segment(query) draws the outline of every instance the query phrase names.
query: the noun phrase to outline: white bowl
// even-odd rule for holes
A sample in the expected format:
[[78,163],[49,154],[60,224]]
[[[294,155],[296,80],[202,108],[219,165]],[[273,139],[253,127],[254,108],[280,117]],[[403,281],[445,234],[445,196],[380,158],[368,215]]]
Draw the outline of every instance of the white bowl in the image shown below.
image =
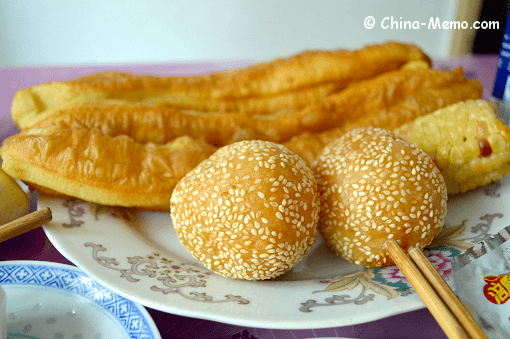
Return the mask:
[[133,302],[119,295],[104,287],[77,268],[72,266],[47,262],[29,261],[6,261],[0,263],[0,284],[5,291],[7,301],[6,308],[6,325],[7,333],[11,339],[26,338],[64,338],[83,339],[87,338],[116,339],[162,339],[152,319],[144,307]]

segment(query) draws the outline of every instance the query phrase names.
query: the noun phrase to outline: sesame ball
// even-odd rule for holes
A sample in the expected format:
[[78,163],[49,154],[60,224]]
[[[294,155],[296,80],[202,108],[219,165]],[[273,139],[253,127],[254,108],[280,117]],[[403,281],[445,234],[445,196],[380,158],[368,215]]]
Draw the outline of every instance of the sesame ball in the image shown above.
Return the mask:
[[284,273],[296,265],[308,251],[315,240],[319,215],[319,202],[316,183],[313,172],[299,156],[282,145],[264,141],[251,140],[238,142],[221,148],[184,177],[175,188],[171,200],[171,217],[180,241],[187,250],[208,269],[227,277],[246,280],[256,280],[271,279]]
[[443,227],[446,211],[447,193],[443,178],[431,159],[425,152],[387,130],[371,128],[361,128],[349,132],[327,146],[318,158],[314,166],[321,203],[319,230],[322,236],[334,251],[349,261],[359,265],[370,267],[390,266],[394,264],[384,246],[387,240],[394,239],[406,253],[412,247],[422,249],[430,244],[433,239]]

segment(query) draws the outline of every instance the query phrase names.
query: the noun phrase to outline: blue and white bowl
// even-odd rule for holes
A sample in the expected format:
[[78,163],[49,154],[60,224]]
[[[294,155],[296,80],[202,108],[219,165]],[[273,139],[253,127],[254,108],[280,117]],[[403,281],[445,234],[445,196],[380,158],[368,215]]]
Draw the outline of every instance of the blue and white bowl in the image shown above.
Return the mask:
[[62,339],[66,338],[77,339],[89,338],[94,339],[120,339],[124,338],[135,339],[162,339],[152,319],[144,307],[121,296],[104,287],[77,268],[72,266],[47,262],[29,261],[6,261],[0,263],[0,285],[5,290],[6,296],[7,333],[9,339],[34,339],[47,338]]

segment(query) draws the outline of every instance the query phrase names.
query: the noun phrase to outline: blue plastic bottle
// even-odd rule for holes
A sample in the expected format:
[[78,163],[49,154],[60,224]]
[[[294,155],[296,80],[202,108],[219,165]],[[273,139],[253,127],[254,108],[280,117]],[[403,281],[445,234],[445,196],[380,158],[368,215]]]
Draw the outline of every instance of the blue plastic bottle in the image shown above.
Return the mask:
[[510,125],[510,52],[510,12],[507,17],[507,21],[505,26],[504,37],[501,46],[499,57],[497,74],[493,91],[493,96],[492,100],[498,104],[499,108],[499,117],[506,122],[507,125]]

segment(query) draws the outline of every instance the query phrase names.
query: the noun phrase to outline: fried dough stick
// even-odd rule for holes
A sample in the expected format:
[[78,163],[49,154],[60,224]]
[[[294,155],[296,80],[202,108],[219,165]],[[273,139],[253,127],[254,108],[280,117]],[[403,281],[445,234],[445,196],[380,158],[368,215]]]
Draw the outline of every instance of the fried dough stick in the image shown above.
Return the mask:
[[424,89],[413,94],[407,96],[402,100],[386,108],[380,110],[376,110],[365,116],[349,121],[338,127],[319,133],[312,133],[306,132],[294,137],[284,144],[284,145],[298,154],[306,161],[310,164],[312,164],[325,146],[347,132],[356,128],[363,127],[378,127],[392,130],[404,124],[412,121],[418,117],[426,115],[446,106],[462,101],[481,98],[482,92],[482,86],[477,80],[465,80],[458,83],[449,84],[439,88],[434,88]]
[[[106,205],[128,206],[164,210],[169,208],[168,200],[177,182],[188,172],[217,149],[205,142],[183,136],[168,142],[161,140],[162,145],[149,142],[142,143],[135,139],[136,133],[117,135],[110,129],[109,135],[95,127],[86,128],[69,126],[65,128],[57,126],[44,128],[40,126],[11,137],[5,140],[0,152],[3,159],[3,169],[13,177],[23,180],[38,188],[44,193],[59,193]],[[419,116],[424,115],[449,104],[481,96],[481,86],[478,81],[464,80],[438,88],[422,89],[389,107],[374,112],[362,118],[352,120],[341,127],[317,134],[301,134],[284,144],[311,162],[326,144],[346,131],[361,126],[384,126],[388,128],[394,128]]]
[[265,95],[290,91],[296,88],[302,88],[332,81],[341,83],[345,89],[349,84],[392,70],[397,69],[409,61],[422,60],[430,64],[430,58],[426,55],[417,46],[395,42],[387,42],[383,44],[370,45],[357,50],[348,50],[342,49],[334,51],[307,51],[285,59],[277,59],[269,63],[258,64],[244,70],[231,72],[228,77],[223,77],[211,94],[216,98],[235,97],[243,97]]
[[208,113],[127,103],[110,102],[74,104],[61,109],[45,120],[37,124],[32,128],[97,128],[109,136],[130,135],[139,142],[166,143],[178,137],[186,135],[196,139],[200,139],[217,147],[223,146],[240,140],[257,139],[278,142],[283,142],[302,132],[320,132],[366,116],[371,112],[381,111],[399,102],[407,96],[429,88],[436,88],[465,81],[461,68],[450,72],[426,68],[406,69],[389,72],[355,84],[340,92],[329,96],[321,102],[296,111],[287,110],[268,115],[214,112]]
[[206,111],[233,111],[251,113],[270,113],[283,108],[297,109],[316,101],[331,93],[337,92],[353,83],[386,72],[397,69],[409,61],[420,60],[430,64],[430,60],[417,46],[393,42],[388,42],[383,44],[367,46],[358,50],[308,51],[290,57],[231,71],[195,76],[174,76],[162,77],[112,72],[94,74],[70,81],[45,83],[21,90],[16,93],[12,105],[11,112],[13,120],[20,129],[25,129],[44,118],[54,113],[54,109],[65,106],[71,103],[110,100],[118,100],[153,105],[168,105],[179,108]]
[[96,129],[33,129],[30,134],[22,134],[6,139],[0,151],[3,161],[2,166],[4,170],[34,187],[41,193],[72,196],[87,201],[99,204],[169,211],[171,194],[178,181],[197,165],[211,155],[217,149],[207,144],[187,137],[182,137],[165,144],[157,145],[150,143],[142,144],[125,135],[114,137],[107,136]]

